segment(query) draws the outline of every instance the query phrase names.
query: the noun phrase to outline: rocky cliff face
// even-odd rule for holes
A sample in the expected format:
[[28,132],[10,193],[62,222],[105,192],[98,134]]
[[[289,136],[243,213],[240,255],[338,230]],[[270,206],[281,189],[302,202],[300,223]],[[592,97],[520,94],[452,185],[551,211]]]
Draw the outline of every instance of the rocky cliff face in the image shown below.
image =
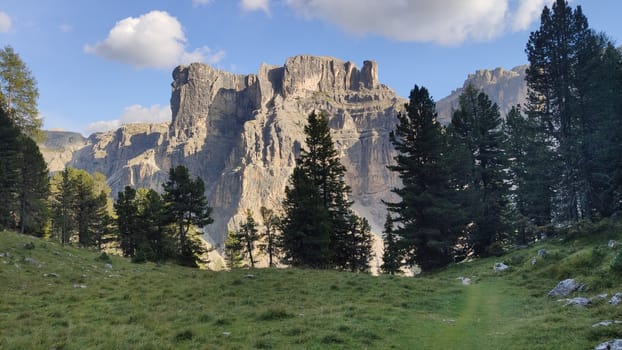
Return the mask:
[[75,132],[55,131],[45,131],[45,140],[38,145],[42,154],[47,163],[50,172],[54,172],[61,171],[65,168],[66,164],[70,162],[75,152],[87,146],[87,139],[80,134]]
[[180,164],[187,166],[193,175],[203,177],[209,202],[214,209],[214,223],[206,227],[207,238],[217,244],[222,242],[228,230],[236,228],[245,217],[246,210],[251,209],[258,220],[260,206],[278,209],[300,148],[304,146],[303,128],[309,113],[314,110],[326,112],[330,119],[334,142],[347,169],[346,181],[351,187],[356,210],[369,219],[376,233],[380,233],[384,218],[384,206],[380,200],[391,199],[390,189],[398,185],[398,178],[385,168],[394,158],[388,135],[396,123],[396,115],[405,102],[390,89],[378,82],[378,66],[373,62],[366,60],[360,70],[352,63],[328,57],[296,56],[287,60],[283,66],[262,65],[257,74],[238,75],[222,71],[203,64],[192,64],[174,69],[171,98],[172,120],[170,124],[146,125],[127,125],[115,131],[91,135],[83,148],[76,151],[68,164],[91,172],[98,171],[106,175],[115,194],[127,185],[160,189],[170,168]]
[[523,65],[514,68],[508,71],[501,68],[497,68],[493,70],[479,70],[475,73],[468,76],[462,88],[455,90],[449,96],[437,101],[438,120],[447,125],[451,120],[451,116],[452,110],[458,108],[458,98],[464,89],[470,84],[486,93],[490,98],[492,102],[498,104],[503,118],[508,113],[512,106],[519,104],[524,105],[527,97],[527,89],[525,81],[526,72],[527,65]]

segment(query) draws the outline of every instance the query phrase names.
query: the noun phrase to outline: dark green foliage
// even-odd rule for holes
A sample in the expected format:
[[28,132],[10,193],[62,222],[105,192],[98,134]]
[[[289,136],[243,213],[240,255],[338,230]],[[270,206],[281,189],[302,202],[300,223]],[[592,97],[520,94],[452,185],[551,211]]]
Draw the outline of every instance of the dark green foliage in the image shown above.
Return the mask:
[[296,167],[290,179],[290,185],[285,188],[285,198],[283,202],[284,216],[281,222],[281,230],[283,234],[284,261],[294,266],[305,266],[317,268],[323,268],[328,267],[330,259],[329,243],[332,229],[329,212],[323,205],[319,191],[313,184],[310,178],[300,168]]
[[18,203],[19,229],[21,233],[41,236],[45,233],[45,228],[49,215],[48,207],[49,185],[48,173],[47,165],[35,142],[30,138],[22,134],[19,138],[21,162],[20,171],[20,176],[18,184]]
[[38,117],[37,102],[39,94],[36,85],[36,81],[29,70],[19,56],[11,46],[5,46],[0,52],[0,105],[6,111],[10,118],[20,130],[30,137],[39,137],[42,120]]
[[118,239],[124,255],[130,257],[136,262],[153,261],[157,262],[166,260],[175,256],[174,249],[175,244],[172,237],[172,232],[169,226],[171,218],[167,215],[165,205],[160,195],[152,189],[142,189],[136,190],[127,185],[123,192],[119,193],[114,206],[117,214]]
[[202,179],[198,177],[192,181],[187,168],[183,166],[178,166],[175,168],[171,168],[169,172],[169,180],[163,185],[164,191],[162,196],[169,219],[175,225],[175,234],[178,240],[178,260],[182,265],[191,266],[196,266],[200,260],[200,256],[204,251],[201,243],[196,236],[199,233],[195,231],[195,227],[202,227],[208,225],[213,221],[210,215],[212,209],[208,205],[207,199],[205,196],[205,187]]
[[[112,226],[112,220],[109,213],[108,199],[109,188],[95,193],[95,182],[93,177],[85,171],[69,167],[54,175],[51,180],[52,231],[59,239],[61,243],[66,244],[74,240],[81,245],[102,247],[105,242],[111,240]],[[104,184],[99,186],[108,186]]]
[[553,219],[559,222],[576,221],[582,219],[592,220],[595,215],[608,217],[619,205],[619,193],[614,180],[619,172],[620,148],[619,141],[614,141],[620,130],[621,67],[620,54],[604,36],[597,35],[590,28],[580,6],[573,10],[565,0],[557,0],[550,9],[546,6],[542,12],[540,29],[531,33],[526,50],[530,64],[526,79],[529,90],[527,112],[537,129],[538,138],[545,142],[552,154],[547,163],[541,163],[540,167],[547,167],[549,173],[557,174],[552,185],[555,195],[551,198]]
[[508,189],[506,170],[507,165],[505,148],[506,138],[502,128],[502,122],[497,104],[492,103],[486,94],[478,91],[469,85],[459,97],[459,109],[454,112],[449,129],[452,140],[453,151],[461,148],[468,150],[468,154],[459,161],[466,161],[465,165],[466,173],[470,175],[466,182],[460,185],[469,189],[468,196],[464,196],[464,202],[469,211],[469,218],[471,222],[468,233],[468,243],[474,254],[478,256],[485,255],[489,246],[494,242],[500,240],[504,231],[502,216],[506,206]]
[[391,134],[391,140],[398,154],[395,158],[396,164],[388,168],[398,173],[404,187],[392,190],[402,199],[395,203],[387,203],[388,210],[394,214],[395,232],[404,254],[406,264],[410,266],[419,265],[424,271],[444,266],[453,261],[456,243],[465,225],[459,202],[452,168],[449,161],[447,143],[442,126],[436,121],[435,104],[424,87],[415,86],[411,91],[409,103],[405,106],[406,112],[399,115],[395,132]]
[[48,175],[47,166],[35,142],[20,131],[5,111],[4,107],[0,107],[0,203],[0,227],[5,228],[15,229],[23,233],[40,236],[44,234],[48,216],[47,198],[49,191]]
[[117,217],[118,240],[124,256],[130,257],[135,255],[136,249],[138,244],[134,232],[139,231],[138,212],[138,204],[136,201],[136,190],[130,186],[126,186],[123,192],[119,192],[114,207]]
[[549,224],[552,218],[552,205],[554,174],[549,167],[552,155],[543,134],[538,132],[537,123],[533,118],[521,114],[519,106],[514,106],[507,116],[504,126],[504,130],[507,136],[506,154],[509,161],[509,176],[512,186],[510,190],[510,204],[506,213],[506,220],[514,229],[514,239],[521,244],[526,244],[534,240],[537,228]]
[[400,248],[400,243],[394,231],[393,224],[393,220],[389,214],[387,214],[384,227],[384,238],[383,236],[384,245],[383,262],[380,268],[383,273],[394,275],[399,272],[401,267],[402,255]]
[[259,245],[260,250],[264,253],[268,255],[268,266],[271,267],[275,266],[277,257],[280,255],[281,247],[281,242],[280,237],[277,232],[280,221],[279,217],[272,210],[262,206],[260,212],[265,230],[261,236],[263,240]]
[[319,268],[333,267],[342,269],[365,270],[371,257],[369,225],[354,214],[350,208],[352,204],[348,199],[350,188],[344,182],[345,167],[340,163],[338,154],[333,144],[326,115],[313,112],[308,116],[308,123],[304,129],[306,137],[306,148],[302,148],[298,161],[285,192],[286,197],[283,203],[285,214],[280,225],[283,236],[283,248],[286,262],[292,265]]
[[233,231],[229,231],[224,243],[224,257],[227,268],[232,269],[241,267],[242,263],[242,255],[241,253],[243,248],[237,233]]
[[257,225],[251,212],[249,208],[247,211],[246,221],[241,224],[239,229],[237,233],[238,239],[237,239],[243,247],[243,255],[248,257],[250,263],[250,267],[253,268],[255,267],[255,261],[253,256],[253,252],[255,244],[258,239],[258,234]]
[[612,261],[610,266],[612,270],[618,274],[622,275],[622,250],[617,253]]

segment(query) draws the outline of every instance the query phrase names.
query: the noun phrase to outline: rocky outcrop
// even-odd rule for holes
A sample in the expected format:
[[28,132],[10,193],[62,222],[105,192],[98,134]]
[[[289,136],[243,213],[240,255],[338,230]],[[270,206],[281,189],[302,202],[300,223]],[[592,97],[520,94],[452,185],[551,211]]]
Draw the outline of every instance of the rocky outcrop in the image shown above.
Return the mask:
[[55,131],[45,131],[45,138],[43,142],[38,145],[42,154],[47,163],[50,172],[55,172],[63,170],[66,164],[70,162],[73,156],[76,151],[87,146],[87,139],[80,134],[75,132]]
[[160,189],[170,168],[179,164],[187,166],[192,174],[204,180],[209,203],[213,208],[214,223],[206,227],[207,238],[217,245],[222,242],[228,230],[236,228],[245,215],[247,209],[254,211],[258,220],[260,206],[278,209],[299,152],[304,145],[303,128],[309,113],[314,110],[326,112],[329,117],[334,142],[347,169],[346,182],[351,186],[355,209],[369,220],[376,234],[381,232],[385,210],[382,200],[392,200],[391,189],[399,185],[397,177],[385,168],[393,159],[393,149],[388,136],[396,123],[396,115],[405,102],[390,89],[378,82],[378,68],[375,62],[365,61],[360,70],[352,63],[329,57],[297,56],[288,59],[283,66],[262,65],[257,74],[237,75],[198,63],[177,67],[173,72],[171,101],[172,119],[170,124],[144,125],[136,124],[123,126],[118,130],[91,135],[82,148],[75,152],[69,165],[105,174],[115,194],[127,185]]
[[466,87],[470,84],[477,89],[486,93],[493,103],[498,103],[502,117],[505,117],[512,107],[518,104],[524,105],[527,97],[527,88],[525,80],[527,65],[523,65],[514,68],[508,71],[501,68],[497,68],[493,70],[479,70],[475,73],[468,76],[462,88],[455,90],[448,96],[438,101],[437,102],[438,119],[444,124],[448,124],[451,120],[451,116],[452,110],[458,108],[458,100],[460,95]]

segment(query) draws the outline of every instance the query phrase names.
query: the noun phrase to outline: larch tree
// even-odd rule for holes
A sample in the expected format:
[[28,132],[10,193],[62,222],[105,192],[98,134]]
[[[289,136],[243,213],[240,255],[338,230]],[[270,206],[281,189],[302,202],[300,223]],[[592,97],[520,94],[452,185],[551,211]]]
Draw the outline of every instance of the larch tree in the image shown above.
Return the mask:
[[39,140],[42,136],[40,132],[42,121],[39,117],[37,106],[37,100],[39,96],[36,81],[28,68],[11,46],[5,46],[0,52],[0,102],[10,117],[14,122],[25,134]]

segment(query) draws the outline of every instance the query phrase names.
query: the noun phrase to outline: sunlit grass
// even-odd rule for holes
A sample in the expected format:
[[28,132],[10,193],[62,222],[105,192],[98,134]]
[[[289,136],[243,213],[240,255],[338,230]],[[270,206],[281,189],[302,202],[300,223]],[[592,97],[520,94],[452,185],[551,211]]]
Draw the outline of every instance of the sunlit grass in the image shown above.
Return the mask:
[[[0,258],[0,349],[374,349],[586,349],[611,338],[622,337],[620,327],[596,329],[591,324],[608,319],[622,319],[622,306],[614,307],[602,301],[586,309],[570,307],[546,297],[546,293],[562,278],[571,277],[586,281],[590,289],[580,295],[585,296],[622,291],[621,278],[611,274],[608,267],[617,250],[595,248],[606,245],[606,237],[568,242],[551,241],[497,258],[458,264],[439,272],[416,278],[359,274],[330,271],[286,269],[266,269],[217,272],[189,269],[173,265],[133,264],[120,257],[111,256],[112,269],[108,270],[97,252],[61,246],[52,242],[2,231],[0,235],[0,252],[9,254]],[[504,261],[512,267],[509,272],[497,274],[492,271],[494,261]],[[531,259],[541,247],[548,250],[548,256],[531,265]],[[475,283],[466,287],[457,280],[458,276],[470,277]]]

